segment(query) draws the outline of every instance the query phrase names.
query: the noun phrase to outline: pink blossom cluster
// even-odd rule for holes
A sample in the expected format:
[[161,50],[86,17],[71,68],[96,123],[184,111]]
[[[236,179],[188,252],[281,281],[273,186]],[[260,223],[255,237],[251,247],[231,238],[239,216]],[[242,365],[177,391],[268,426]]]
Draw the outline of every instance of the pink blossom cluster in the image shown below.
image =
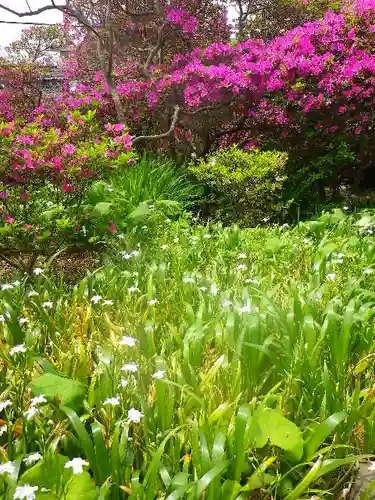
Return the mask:
[[167,20],[176,25],[182,28],[184,33],[192,33],[196,30],[198,22],[196,17],[193,16],[183,9],[178,8],[168,9],[167,16]]

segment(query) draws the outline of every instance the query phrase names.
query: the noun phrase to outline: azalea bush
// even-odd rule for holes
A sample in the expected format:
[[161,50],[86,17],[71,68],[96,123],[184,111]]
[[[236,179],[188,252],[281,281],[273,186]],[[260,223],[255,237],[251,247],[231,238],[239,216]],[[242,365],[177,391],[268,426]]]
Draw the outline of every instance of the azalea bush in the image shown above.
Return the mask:
[[[0,257],[20,267],[26,265],[27,270],[32,269],[36,259],[41,254],[51,255],[68,245],[81,240],[86,240],[91,236],[82,232],[82,225],[89,216],[102,222],[103,211],[98,207],[92,207],[91,212],[83,212],[82,208],[86,193],[92,183],[106,176],[110,175],[118,169],[127,167],[136,159],[132,151],[132,138],[122,124],[101,126],[95,118],[95,110],[88,110],[85,114],[77,110],[61,117],[61,128],[52,126],[41,110],[34,122],[26,123],[22,121],[0,122]],[[105,220],[106,225],[110,224],[110,220]]]
[[[358,187],[367,177],[372,183],[373,135],[373,122],[375,59],[373,44],[375,33],[373,0],[347,2],[335,12],[328,10],[323,19],[306,23],[270,40],[252,39],[236,44],[220,40],[178,53],[160,65],[154,57],[146,75],[141,71],[143,60],[137,59],[130,72],[127,65],[115,67],[112,88],[108,84],[105,73],[99,68],[94,75],[78,78],[79,84],[65,95],[65,100],[92,98],[98,99],[103,112],[115,113],[114,100],[122,105],[122,113],[129,125],[140,135],[159,134],[161,138],[150,143],[140,140],[138,145],[177,152],[183,157],[193,152],[199,155],[236,143],[245,146],[255,141],[262,150],[281,150],[289,154],[288,169],[290,188],[290,198],[305,199],[314,191],[314,196],[323,196],[326,186],[336,191],[341,184],[353,184]],[[174,12],[164,11],[168,23],[174,23],[182,33],[190,10]],[[189,30],[198,33],[201,19],[189,23]],[[336,149],[347,152],[335,161]]]
[[47,270],[39,269],[33,282],[17,279],[0,282],[0,331],[1,347],[0,396],[0,494],[12,500],[27,492],[28,500],[88,498],[92,499],[161,498],[238,500],[254,495],[295,500],[315,494],[337,497],[351,484],[350,469],[360,460],[371,469],[369,458],[374,449],[373,382],[374,213],[350,216],[339,210],[294,228],[274,227],[248,230],[187,220],[160,221],[158,233],[146,245],[141,238],[148,228],[139,227],[124,237],[115,236],[107,263],[71,287],[54,283]]

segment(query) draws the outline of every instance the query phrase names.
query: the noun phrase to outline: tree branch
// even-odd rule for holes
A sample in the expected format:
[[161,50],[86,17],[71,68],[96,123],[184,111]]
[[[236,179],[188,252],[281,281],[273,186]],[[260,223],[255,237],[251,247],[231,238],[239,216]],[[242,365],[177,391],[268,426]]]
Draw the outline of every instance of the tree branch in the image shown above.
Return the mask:
[[95,35],[99,37],[99,33],[97,31],[89,22],[81,12],[77,11],[70,6],[62,5],[56,5],[55,0],[51,0],[51,4],[39,8],[30,12],[20,12],[10,8],[0,3],[0,10],[3,10],[18,17],[23,18],[21,17],[35,16],[47,11],[56,10],[66,13],[70,16],[75,18],[79,22],[86,27],[92,31]]
[[[53,5],[49,5],[41,7],[38,9],[33,11],[23,12],[19,12],[6,6],[2,4],[0,4],[0,9],[1,9],[9,13],[18,16],[16,17],[20,17],[33,16],[38,15],[46,11],[53,10],[55,10],[57,7]],[[63,6],[60,7],[64,8]]]
[[165,133],[157,135],[143,136],[139,136],[133,139],[133,144],[140,142],[150,141],[164,139],[169,138],[173,133],[175,129],[179,116],[180,111],[180,107],[181,106],[177,105],[174,108],[174,113],[172,119],[171,125],[168,131]]
[[158,31],[157,43],[151,50],[143,67],[143,73],[146,78],[149,78],[150,74],[149,73],[149,66],[150,66],[152,62],[154,57],[161,48],[163,44],[163,32],[168,23],[163,23],[163,24]]

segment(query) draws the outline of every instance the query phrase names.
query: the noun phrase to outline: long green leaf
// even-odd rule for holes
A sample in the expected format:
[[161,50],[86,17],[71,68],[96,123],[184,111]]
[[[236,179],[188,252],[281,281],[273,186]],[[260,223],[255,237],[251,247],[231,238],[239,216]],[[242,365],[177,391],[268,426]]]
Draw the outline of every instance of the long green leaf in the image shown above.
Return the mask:
[[94,477],[98,484],[100,484],[100,475],[98,469],[96,460],[96,456],[94,448],[93,443],[84,425],[81,421],[76,413],[70,408],[61,406],[60,408],[68,417],[73,427],[76,432],[82,447],[86,455],[93,473]]
[[319,424],[305,444],[305,455],[306,461],[310,461],[313,459],[314,455],[318,449],[324,442],[327,437],[337,426],[340,423],[344,420],[346,414],[343,412],[338,412],[328,417],[324,422]]

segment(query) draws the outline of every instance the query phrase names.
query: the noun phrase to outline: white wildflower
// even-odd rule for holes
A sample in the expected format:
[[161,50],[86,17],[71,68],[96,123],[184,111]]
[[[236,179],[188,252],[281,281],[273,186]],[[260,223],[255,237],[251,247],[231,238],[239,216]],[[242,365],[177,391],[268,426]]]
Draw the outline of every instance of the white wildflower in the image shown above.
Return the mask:
[[240,313],[250,313],[252,309],[251,310],[251,305],[249,304],[247,304],[239,308]]
[[104,364],[107,365],[109,365],[112,361],[111,357],[107,356],[102,353],[99,353],[99,361]]
[[215,296],[217,295],[218,289],[216,284],[214,283],[212,283],[210,289],[210,293]]
[[28,293],[28,297],[38,296],[39,294],[39,293],[33,290]]
[[121,259],[126,260],[127,260],[131,259],[132,255],[132,254],[125,251],[120,252],[120,255]]
[[138,291],[140,291],[138,287],[136,286],[131,286],[128,288],[128,292],[131,294],[134,293]]
[[72,468],[73,470],[73,474],[78,474],[83,472],[83,466],[89,466],[88,462],[79,457],[75,457],[77,458],[74,458],[70,461],[66,462],[65,466],[66,470],[68,468]]
[[128,380],[124,379],[120,379],[118,387],[120,388],[124,388],[128,386],[129,383]]
[[236,269],[239,270],[246,270],[248,266],[246,264],[242,263],[241,264],[237,264]]
[[195,279],[193,277],[189,276],[184,276],[182,280],[184,284],[185,282],[186,284],[190,283],[195,283]]
[[10,356],[14,356],[16,354],[20,353],[24,353],[28,350],[27,349],[24,343],[15,346],[9,351]]
[[5,409],[12,406],[12,402],[11,400],[8,400],[0,402],[0,412],[1,412]]
[[375,232],[371,229],[368,229],[367,232],[368,234],[372,234]]
[[47,399],[46,399],[45,395],[41,394],[42,395],[35,396],[35,397],[31,399],[30,405],[33,406],[38,406],[36,405],[47,403]]
[[137,339],[134,338],[130,336],[124,336],[120,339],[119,344],[122,345],[126,345],[132,347],[133,347],[136,345]]
[[33,453],[23,459],[23,460],[27,466],[29,466],[41,460],[44,457],[39,453]]
[[166,223],[170,223],[171,221],[171,219],[167,218],[165,221]]
[[24,417],[29,421],[34,417],[40,413],[40,409],[39,409],[34,406],[30,406],[29,410],[23,413]]
[[42,307],[46,309],[51,309],[53,306],[53,302],[49,301],[44,302],[42,303]]
[[349,210],[349,207],[347,206],[343,206],[344,211],[345,210]]
[[110,397],[112,398],[107,398],[103,403],[103,405],[117,406],[120,405],[120,398],[118,397]]
[[128,423],[134,422],[135,423],[139,423],[141,419],[144,415],[139,411],[133,408],[131,408],[128,412]]
[[148,305],[152,306],[156,304],[157,302],[158,304],[158,300],[155,298],[152,299],[148,301]]
[[228,308],[232,306],[233,304],[234,303],[230,300],[226,299],[224,301],[223,299],[222,306],[224,308]]
[[155,372],[152,376],[152,378],[159,380],[163,379],[165,375],[165,371],[163,370],[159,370]]
[[241,253],[238,255],[238,259],[246,259],[248,257],[247,253]]
[[126,363],[128,364],[124,364],[121,368],[121,371],[136,373],[138,370],[138,365],[134,363]]
[[177,237],[175,237],[173,241],[176,243],[180,242],[179,241],[179,238]]
[[8,428],[6,424],[5,424],[1,426],[0,427],[0,436],[1,436],[5,433],[6,433]]
[[131,254],[131,256],[135,257],[139,256],[140,252],[138,250],[134,250]]
[[336,274],[334,273],[329,273],[331,274],[327,274],[327,276],[326,276],[328,280],[332,281],[336,278]]
[[207,291],[207,287],[203,286],[199,288],[201,290],[199,291],[206,292]]
[[35,268],[33,272],[36,276],[38,276],[44,272],[44,269],[40,268]]
[[102,297],[99,295],[95,295],[91,298],[91,302],[94,304],[96,304],[102,300]]
[[365,274],[371,274],[373,273],[373,269],[369,268],[365,268],[364,271]]
[[120,239],[123,240],[125,237],[126,236],[122,233],[120,233],[116,236]]
[[113,305],[114,303],[114,301],[110,299],[105,299],[103,302],[103,304],[104,306],[109,305]]
[[55,204],[53,202],[49,201],[47,203],[47,207],[51,207]]
[[18,318],[18,323],[21,325],[27,324],[29,321],[29,319],[25,317],[22,317]]
[[16,465],[12,462],[7,462],[0,464],[0,474],[5,474],[7,473],[12,476],[15,476],[16,472]]
[[22,283],[18,280],[15,280],[13,283],[13,285],[17,287],[18,286]]
[[204,234],[203,237],[205,239],[210,239],[211,237],[211,235],[209,234]]
[[2,315],[0,315],[0,323],[4,323],[5,321],[5,317]]
[[168,247],[168,245],[167,244],[163,244],[161,247],[162,250],[166,250]]
[[9,284],[5,284],[1,285],[1,290],[4,291],[8,290],[13,289],[13,285]]

